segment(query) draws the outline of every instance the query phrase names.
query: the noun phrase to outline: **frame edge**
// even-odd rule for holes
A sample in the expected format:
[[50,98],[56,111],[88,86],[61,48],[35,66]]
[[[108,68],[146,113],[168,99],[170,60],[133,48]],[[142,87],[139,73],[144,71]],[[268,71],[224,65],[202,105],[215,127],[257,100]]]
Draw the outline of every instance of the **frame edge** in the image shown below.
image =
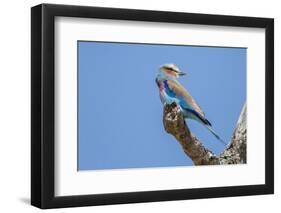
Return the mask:
[[41,151],[41,85],[42,87],[41,80],[41,65],[42,61],[41,57],[42,47],[42,5],[38,5],[31,8],[31,205],[41,208],[42,204],[42,193],[41,168],[42,170],[41,161],[42,156]]
[[265,28],[266,40],[266,58],[265,62],[266,62],[265,68],[266,76],[265,74],[266,96],[266,110],[265,114],[266,124],[266,129],[265,133],[266,133],[265,139],[266,147],[265,154],[266,158],[265,179],[267,190],[269,194],[274,194],[274,19],[269,19]]

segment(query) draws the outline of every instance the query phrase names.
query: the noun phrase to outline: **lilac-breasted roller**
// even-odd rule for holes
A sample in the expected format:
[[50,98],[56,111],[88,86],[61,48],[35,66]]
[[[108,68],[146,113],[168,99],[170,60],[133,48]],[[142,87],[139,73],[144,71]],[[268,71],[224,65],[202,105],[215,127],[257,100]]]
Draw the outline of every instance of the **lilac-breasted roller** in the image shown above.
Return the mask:
[[211,123],[205,118],[205,114],[193,98],[183,86],[179,83],[177,79],[181,76],[186,75],[186,73],[182,72],[176,65],[172,64],[166,64],[161,66],[157,75],[156,80],[159,90],[161,102],[165,105],[166,104],[176,103],[179,108],[183,114],[184,118],[188,119],[192,119],[197,121],[204,125],[217,139],[225,145],[226,144],[211,127]]

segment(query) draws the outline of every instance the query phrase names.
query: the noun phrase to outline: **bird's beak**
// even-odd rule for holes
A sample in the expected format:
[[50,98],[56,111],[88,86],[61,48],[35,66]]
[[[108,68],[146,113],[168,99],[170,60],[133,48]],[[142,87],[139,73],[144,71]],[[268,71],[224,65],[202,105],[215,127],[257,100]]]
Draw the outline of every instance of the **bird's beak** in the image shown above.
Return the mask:
[[184,72],[179,72],[178,74],[179,76],[183,76],[187,74]]

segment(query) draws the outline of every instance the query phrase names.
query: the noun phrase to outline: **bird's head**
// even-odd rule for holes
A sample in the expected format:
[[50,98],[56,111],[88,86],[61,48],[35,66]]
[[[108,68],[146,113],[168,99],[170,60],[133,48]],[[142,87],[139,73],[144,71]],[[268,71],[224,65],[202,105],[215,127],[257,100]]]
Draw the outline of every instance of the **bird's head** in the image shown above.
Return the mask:
[[187,74],[183,72],[174,64],[165,64],[160,67],[159,72],[160,73],[165,76],[172,78],[180,78],[178,77],[183,76]]

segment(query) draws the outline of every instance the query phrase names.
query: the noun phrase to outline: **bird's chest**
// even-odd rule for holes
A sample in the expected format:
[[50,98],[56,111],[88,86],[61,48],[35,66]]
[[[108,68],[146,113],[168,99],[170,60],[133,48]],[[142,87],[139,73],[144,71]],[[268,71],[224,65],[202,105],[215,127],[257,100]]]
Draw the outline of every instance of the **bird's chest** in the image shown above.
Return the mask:
[[159,85],[159,90],[160,98],[163,104],[170,104],[174,102],[177,102],[177,98],[176,100],[174,92],[168,87],[168,86],[166,81],[161,81]]

